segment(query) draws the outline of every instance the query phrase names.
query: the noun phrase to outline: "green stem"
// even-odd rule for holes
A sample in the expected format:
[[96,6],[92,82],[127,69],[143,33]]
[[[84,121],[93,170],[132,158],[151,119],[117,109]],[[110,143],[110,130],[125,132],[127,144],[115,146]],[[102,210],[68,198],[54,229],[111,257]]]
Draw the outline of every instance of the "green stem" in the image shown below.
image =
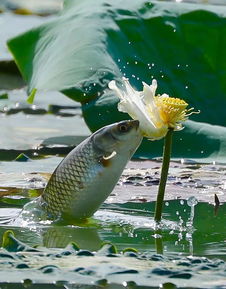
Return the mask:
[[170,160],[172,143],[172,139],[173,129],[170,128],[165,138],[163,154],[163,158],[162,165],[160,181],[157,198],[155,209],[155,214],[154,218],[156,222],[160,222],[161,221],[162,213],[163,202],[164,200],[165,189],[168,173],[169,166]]

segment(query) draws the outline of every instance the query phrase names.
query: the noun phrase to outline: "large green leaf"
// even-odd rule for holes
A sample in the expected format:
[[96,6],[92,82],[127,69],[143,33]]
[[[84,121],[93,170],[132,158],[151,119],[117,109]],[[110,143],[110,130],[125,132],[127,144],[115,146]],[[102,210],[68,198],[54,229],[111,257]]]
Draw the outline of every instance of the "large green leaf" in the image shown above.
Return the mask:
[[[192,121],[186,123],[186,129],[175,134],[174,156],[226,162],[226,120],[225,116],[226,98],[226,6],[218,6],[162,2],[139,0],[128,1],[116,0],[96,0],[94,6],[92,0],[66,0],[64,9],[57,19],[36,29],[19,36],[9,41],[8,45],[24,77],[28,82],[30,91],[35,88],[39,89],[60,90],[71,98],[83,104],[83,112],[86,122],[92,131],[104,125],[122,119],[129,117],[117,111],[117,98],[107,87],[109,80],[115,79],[120,83],[122,75],[126,75],[137,89],[141,89],[142,81],[149,83],[154,76],[158,81],[160,94],[164,92],[172,96],[182,98],[189,102],[196,110],[200,109],[201,113],[193,118],[196,122]],[[138,152],[139,156],[147,157],[160,156],[162,148],[160,142],[153,142],[145,141]]]

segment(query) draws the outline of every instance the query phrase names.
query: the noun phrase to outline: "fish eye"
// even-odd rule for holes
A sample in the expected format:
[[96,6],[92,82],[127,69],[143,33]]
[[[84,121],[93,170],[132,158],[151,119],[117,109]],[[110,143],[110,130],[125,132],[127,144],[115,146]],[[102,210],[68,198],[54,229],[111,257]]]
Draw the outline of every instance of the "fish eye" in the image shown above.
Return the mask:
[[124,133],[128,131],[129,128],[130,127],[125,124],[119,124],[118,129],[120,132]]

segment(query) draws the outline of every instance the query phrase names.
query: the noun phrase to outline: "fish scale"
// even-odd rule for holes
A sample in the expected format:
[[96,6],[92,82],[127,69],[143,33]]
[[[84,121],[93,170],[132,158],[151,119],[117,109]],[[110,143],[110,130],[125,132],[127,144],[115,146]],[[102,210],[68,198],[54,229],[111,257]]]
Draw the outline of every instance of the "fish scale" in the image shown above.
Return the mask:
[[89,184],[96,175],[96,171],[92,170],[93,165],[96,166],[97,161],[92,148],[92,143],[90,142],[78,149],[75,154],[73,154],[66,159],[60,164],[51,177],[43,194],[42,197],[45,203],[45,208],[47,212],[51,215],[55,217],[62,211],[67,208],[72,200],[76,201],[75,200],[76,196],[80,193],[81,187],[83,182],[86,182],[86,186],[89,186]]
[[[52,175],[40,199],[39,205],[43,208],[50,218],[55,219],[62,218],[66,220],[83,219],[91,216],[98,208],[111,192],[116,184],[126,164],[133,154],[142,139],[142,135],[138,129],[139,121],[122,121],[122,122],[110,125],[103,128],[92,135],[80,144],[68,154],[58,166]],[[121,126],[125,130],[127,131],[120,131]]]

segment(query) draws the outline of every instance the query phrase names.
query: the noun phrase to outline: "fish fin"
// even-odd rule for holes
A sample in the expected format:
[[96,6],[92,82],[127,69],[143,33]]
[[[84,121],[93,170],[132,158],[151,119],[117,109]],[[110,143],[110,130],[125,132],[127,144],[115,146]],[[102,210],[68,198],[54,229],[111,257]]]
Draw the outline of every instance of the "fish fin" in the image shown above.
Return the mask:
[[116,151],[113,151],[110,155],[106,156],[103,156],[104,161],[105,160],[108,160],[112,158],[117,154]]
[[110,167],[111,165],[111,161],[113,157],[117,154],[114,150],[111,154],[101,157],[100,162],[104,167]]

